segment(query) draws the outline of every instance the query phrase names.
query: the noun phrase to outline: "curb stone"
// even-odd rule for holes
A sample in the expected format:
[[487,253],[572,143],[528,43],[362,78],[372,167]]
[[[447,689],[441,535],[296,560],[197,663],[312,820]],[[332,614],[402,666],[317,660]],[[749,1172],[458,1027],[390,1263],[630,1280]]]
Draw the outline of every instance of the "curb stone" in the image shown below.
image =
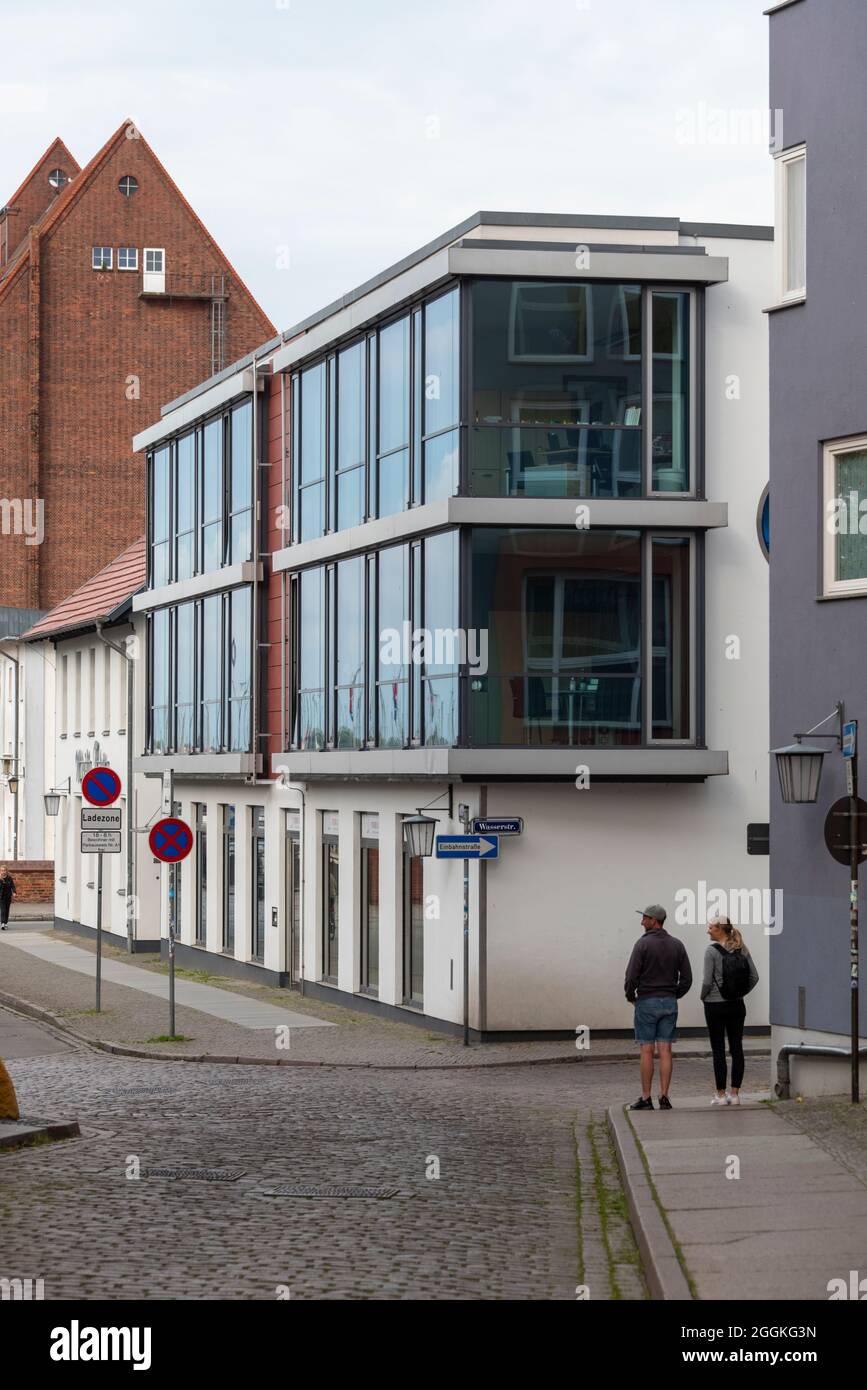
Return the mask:
[[608,1109],[607,1118],[626,1195],[630,1219],[652,1299],[660,1301],[693,1301],[693,1296],[646,1173],[637,1139],[623,1109],[616,1106]]
[[[47,1024],[62,1034],[90,1048],[119,1056],[151,1060],[238,1065],[316,1067],[396,1071],[413,1070],[453,1071],[569,1064],[592,1065],[616,1063],[634,1060],[632,1053],[603,1053],[590,1057],[581,1055],[535,1058],[466,1064],[350,1062],[331,1060],[280,1058],[276,1059],[212,1054],[174,1054],[95,1039],[73,1029],[62,1017],[18,997],[0,990],[0,1005]],[[678,1051],[676,1058],[686,1060],[706,1060],[711,1052],[706,1051]],[[770,1053],[755,1051],[749,1055],[755,1057],[769,1057]]]
[[15,1122],[0,1121],[0,1151],[6,1151],[25,1146],[40,1138],[56,1140],[81,1136],[78,1121],[43,1122],[38,1120],[25,1119]]

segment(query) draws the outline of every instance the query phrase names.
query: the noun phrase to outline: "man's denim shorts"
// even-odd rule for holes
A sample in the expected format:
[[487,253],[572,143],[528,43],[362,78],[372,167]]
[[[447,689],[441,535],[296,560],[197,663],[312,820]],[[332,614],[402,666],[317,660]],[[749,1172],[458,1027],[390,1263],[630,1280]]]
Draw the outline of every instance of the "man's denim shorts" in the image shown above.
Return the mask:
[[678,1001],[675,997],[653,996],[646,996],[637,998],[634,1008],[635,1041],[639,1043],[651,1043],[657,1041],[674,1042],[676,1038],[676,1029],[678,1014]]

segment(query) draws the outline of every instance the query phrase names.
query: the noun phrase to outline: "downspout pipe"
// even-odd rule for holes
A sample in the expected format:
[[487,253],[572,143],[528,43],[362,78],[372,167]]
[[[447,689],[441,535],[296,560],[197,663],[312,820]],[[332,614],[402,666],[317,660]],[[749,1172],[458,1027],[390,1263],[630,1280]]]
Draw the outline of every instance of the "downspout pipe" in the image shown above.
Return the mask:
[[106,646],[120,655],[127,664],[127,725],[126,729],[127,751],[126,781],[127,787],[126,864],[126,903],[127,949],[131,955],[135,948],[135,926],[136,918],[134,885],[135,881],[134,866],[134,794],[133,769],[134,741],[133,737],[135,700],[133,659],[125,649],[105,636],[102,621],[97,620],[95,625],[98,638]]
[[[780,1049],[777,1059],[777,1081],[774,1088],[776,1096],[780,1099],[790,1099],[790,1059],[794,1056],[825,1058],[851,1061],[852,1054],[849,1048],[831,1045],[795,1044],[787,1044]],[[867,1058],[867,1046],[859,1048],[858,1054],[859,1058]]]

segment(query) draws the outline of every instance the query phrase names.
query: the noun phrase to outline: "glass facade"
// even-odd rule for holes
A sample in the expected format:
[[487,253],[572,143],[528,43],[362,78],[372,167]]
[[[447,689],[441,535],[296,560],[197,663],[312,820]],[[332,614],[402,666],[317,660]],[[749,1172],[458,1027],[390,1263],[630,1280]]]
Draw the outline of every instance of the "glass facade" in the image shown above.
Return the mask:
[[[690,538],[653,537],[649,547],[639,531],[477,528],[472,535],[472,610],[475,625],[488,629],[487,672],[469,672],[468,742],[475,746],[640,746],[659,738],[690,738],[691,646]],[[652,588],[652,714],[646,712],[644,694],[649,676],[643,614]]]
[[149,686],[147,751],[151,753],[186,752],[247,752],[251,750],[252,627],[252,590],[248,585],[220,594],[153,611],[148,617],[148,652]]
[[455,287],[298,374],[292,380],[292,472],[295,479],[293,540],[302,541],[457,493],[459,476],[460,372],[459,293]]
[[[650,490],[684,492],[690,489],[690,381],[691,293],[644,290],[640,285],[498,280],[483,280],[472,286],[472,419],[468,444],[470,492],[478,496],[591,497],[637,497],[645,494],[643,459],[645,431],[650,430],[652,466]],[[646,401],[646,316],[652,323],[652,390]]]
[[249,399],[153,451],[149,456],[148,526],[150,587],[156,587],[220,569],[225,564],[251,560],[253,551],[253,402]]
[[415,743],[434,745],[455,743],[458,729],[459,673],[462,645],[459,629],[459,553],[456,529],[339,562],[302,571],[293,581],[294,645],[290,671],[292,747],[304,749],[380,747],[399,748]]

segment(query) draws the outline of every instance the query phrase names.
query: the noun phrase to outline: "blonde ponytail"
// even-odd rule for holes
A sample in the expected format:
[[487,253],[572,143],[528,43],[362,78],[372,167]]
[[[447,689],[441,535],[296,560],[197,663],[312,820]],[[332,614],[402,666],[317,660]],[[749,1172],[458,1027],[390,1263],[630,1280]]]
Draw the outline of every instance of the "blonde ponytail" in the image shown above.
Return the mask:
[[745,954],[749,954],[740,931],[732,925],[727,917],[718,916],[713,919],[713,924],[721,928],[725,933],[726,938],[724,943],[725,949],[730,951],[743,950]]

